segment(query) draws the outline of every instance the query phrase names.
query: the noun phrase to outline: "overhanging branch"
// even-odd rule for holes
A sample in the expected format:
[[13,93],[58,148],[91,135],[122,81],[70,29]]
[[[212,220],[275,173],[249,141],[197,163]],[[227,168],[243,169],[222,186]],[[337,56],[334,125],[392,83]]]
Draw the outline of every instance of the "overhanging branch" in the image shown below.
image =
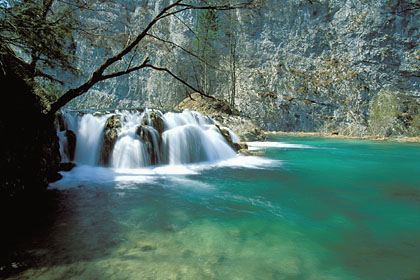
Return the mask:
[[199,93],[204,96],[209,98],[214,99],[214,97],[206,94],[200,90],[198,89],[197,89],[182,79],[180,78],[168,69],[163,67],[158,67],[150,64],[146,64],[145,67],[147,67],[153,69],[157,71],[162,71],[167,73],[180,82],[186,86],[194,91]]
[[57,79],[52,76],[42,72],[38,70],[36,70],[34,76],[37,77],[42,77],[54,82],[56,82],[62,85],[66,84],[62,81]]
[[201,62],[207,65],[211,68],[220,71],[225,71],[221,69],[220,69],[213,65],[208,62],[194,53],[175,43],[171,41],[163,39],[154,35],[149,33],[147,35],[157,40],[171,45],[175,47],[180,49],[187,54],[195,58]]
[[135,67],[126,69],[126,70],[109,74],[107,75],[101,75],[101,80],[104,80],[113,78],[131,73],[132,72],[134,72],[144,68],[147,67],[147,63],[150,61],[148,57],[141,63],[141,64]]
[[64,94],[55,102],[51,105],[49,113],[50,116],[54,116],[55,112],[70,101],[88,91],[93,86],[100,81],[124,75],[147,67],[159,71],[164,71],[189,88],[209,98],[215,98],[206,94],[192,86],[183,80],[166,68],[150,65],[146,59],[140,66],[130,68],[130,64],[127,70],[104,75],[104,72],[113,64],[121,60],[135,48],[137,48],[138,44],[147,36],[152,27],[162,19],[182,12],[188,10],[230,10],[242,8],[246,8],[252,2],[249,2],[231,6],[227,5],[198,6],[182,3],[184,0],[178,0],[173,3],[163,8],[149,23],[134,39],[134,40],[125,47],[117,54],[107,59],[97,70],[93,72],[89,80],[77,88],[71,89]]
[[169,12],[167,12],[163,14],[159,17],[159,20],[182,12],[188,10],[215,10],[224,11],[238,9],[245,8],[250,5],[250,2],[238,4],[236,5],[219,5],[199,6],[195,6],[195,5],[180,3],[183,1],[181,0],[182,1],[178,1],[173,5],[176,7],[183,7],[175,11]]

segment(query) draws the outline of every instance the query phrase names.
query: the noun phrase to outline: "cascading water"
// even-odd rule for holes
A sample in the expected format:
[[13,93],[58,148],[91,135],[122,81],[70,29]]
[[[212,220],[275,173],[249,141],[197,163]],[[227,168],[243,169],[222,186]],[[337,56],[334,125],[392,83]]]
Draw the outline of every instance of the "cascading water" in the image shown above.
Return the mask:
[[[147,110],[141,111],[116,111],[112,113],[101,112],[89,113],[84,114],[76,111],[64,111],[60,114],[59,127],[60,149],[63,161],[70,161],[74,153],[74,162],[81,165],[97,165],[108,166],[118,169],[130,169],[141,168],[153,165],[177,165],[204,162],[212,162],[235,157],[236,153],[222,134],[219,127],[214,120],[199,113],[186,110],[181,113],[168,112],[164,114],[157,110]],[[231,131],[231,139],[239,139]],[[73,136],[74,140],[68,136]]]

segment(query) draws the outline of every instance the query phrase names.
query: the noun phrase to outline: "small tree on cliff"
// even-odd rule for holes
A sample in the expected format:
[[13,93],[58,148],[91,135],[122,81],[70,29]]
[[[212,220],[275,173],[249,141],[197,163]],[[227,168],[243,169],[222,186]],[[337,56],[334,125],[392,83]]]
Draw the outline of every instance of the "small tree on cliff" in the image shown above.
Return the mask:
[[[74,72],[72,52],[71,37],[72,31],[81,27],[74,15],[80,10],[90,6],[81,0],[72,0],[70,9],[54,9],[55,0],[32,0],[24,1],[12,0],[1,2],[1,26],[7,27],[1,31],[2,42],[16,47],[24,51],[25,55],[30,56],[28,65],[33,68],[33,77],[39,75],[55,79],[37,70],[41,66],[60,67]],[[51,104],[48,114],[52,116],[56,111],[73,99],[85,93],[97,83],[109,79],[128,74],[146,68],[165,72],[191,90],[195,91],[207,96],[206,93],[184,80],[167,68],[152,64],[150,58],[142,52],[140,42],[146,42],[145,38],[151,35],[152,28],[159,22],[166,18],[173,17],[180,13],[190,10],[208,11],[237,9],[250,6],[250,2],[233,5],[219,4],[192,4],[185,0],[176,0],[159,11],[140,32],[132,36],[120,51],[106,59],[90,76],[87,81],[77,87],[70,89]],[[135,64],[134,56],[143,57],[142,61]],[[31,23],[31,17],[36,18],[32,28]],[[19,16],[28,14],[26,18]],[[69,21],[65,20],[68,15]]]
[[[217,40],[218,32],[218,16],[216,10],[199,10],[196,17],[195,36],[194,48],[198,56],[202,58],[202,59],[199,63],[200,72],[202,73],[202,77],[199,85],[203,92],[207,94],[211,92],[211,86],[210,77],[209,64],[213,64],[216,59],[216,48],[212,45],[213,41]],[[209,6],[208,1],[200,0],[201,4],[205,6]]]
[[237,75],[236,75],[238,60],[237,48],[238,38],[238,32],[236,23],[233,18],[232,11],[229,11],[228,15],[229,23],[229,29],[228,33],[229,41],[229,67],[230,87],[230,96],[229,101],[232,108],[236,107],[235,106],[235,102],[237,89]]

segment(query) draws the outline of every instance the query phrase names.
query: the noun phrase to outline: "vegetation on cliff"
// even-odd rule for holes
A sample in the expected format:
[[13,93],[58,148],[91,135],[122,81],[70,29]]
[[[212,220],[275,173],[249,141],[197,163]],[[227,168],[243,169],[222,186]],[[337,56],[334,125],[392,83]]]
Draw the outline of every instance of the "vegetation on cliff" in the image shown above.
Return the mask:
[[401,93],[384,90],[378,93],[371,105],[369,120],[369,125],[370,135],[385,137],[404,135],[410,137],[415,137],[420,135],[420,110],[419,97],[415,96],[411,96]]

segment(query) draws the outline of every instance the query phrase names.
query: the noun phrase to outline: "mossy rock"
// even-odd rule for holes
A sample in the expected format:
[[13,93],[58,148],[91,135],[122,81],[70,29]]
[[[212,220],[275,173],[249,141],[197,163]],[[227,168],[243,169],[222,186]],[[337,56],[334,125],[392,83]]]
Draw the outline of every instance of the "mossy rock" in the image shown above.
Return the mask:
[[115,115],[112,115],[106,122],[104,129],[103,139],[100,152],[100,158],[99,160],[101,165],[108,166],[109,164],[113,149],[116,141],[119,135],[121,127],[121,122],[119,116]]
[[214,98],[209,98],[204,96],[199,93],[194,93],[186,98],[173,109],[178,110],[183,110],[187,109],[200,112],[201,113],[209,116],[217,114],[224,114],[228,115],[239,116],[239,111],[234,108],[225,100]]
[[215,124],[215,125],[219,131],[221,135],[225,138],[226,142],[234,149],[236,150],[236,149],[233,142],[230,134],[228,129],[221,127],[217,124]]
[[163,120],[156,112],[152,111],[149,115],[145,114],[142,121],[142,125],[144,126],[146,125],[151,126],[155,129],[157,130],[160,135],[163,133],[164,129],[164,122]]
[[146,145],[147,150],[152,165],[158,164],[159,162],[159,152],[161,149],[161,145],[162,141],[160,135],[160,133],[157,139],[157,143],[156,143],[154,143],[153,135],[151,131],[151,127],[146,125],[141,125],[137,127],[136,133],[144,144]]
[[243,142],[238,142],[240,143],[233,143],[233,145],[236,151],[244,150],[248,150],[248,146],[247,143]]

